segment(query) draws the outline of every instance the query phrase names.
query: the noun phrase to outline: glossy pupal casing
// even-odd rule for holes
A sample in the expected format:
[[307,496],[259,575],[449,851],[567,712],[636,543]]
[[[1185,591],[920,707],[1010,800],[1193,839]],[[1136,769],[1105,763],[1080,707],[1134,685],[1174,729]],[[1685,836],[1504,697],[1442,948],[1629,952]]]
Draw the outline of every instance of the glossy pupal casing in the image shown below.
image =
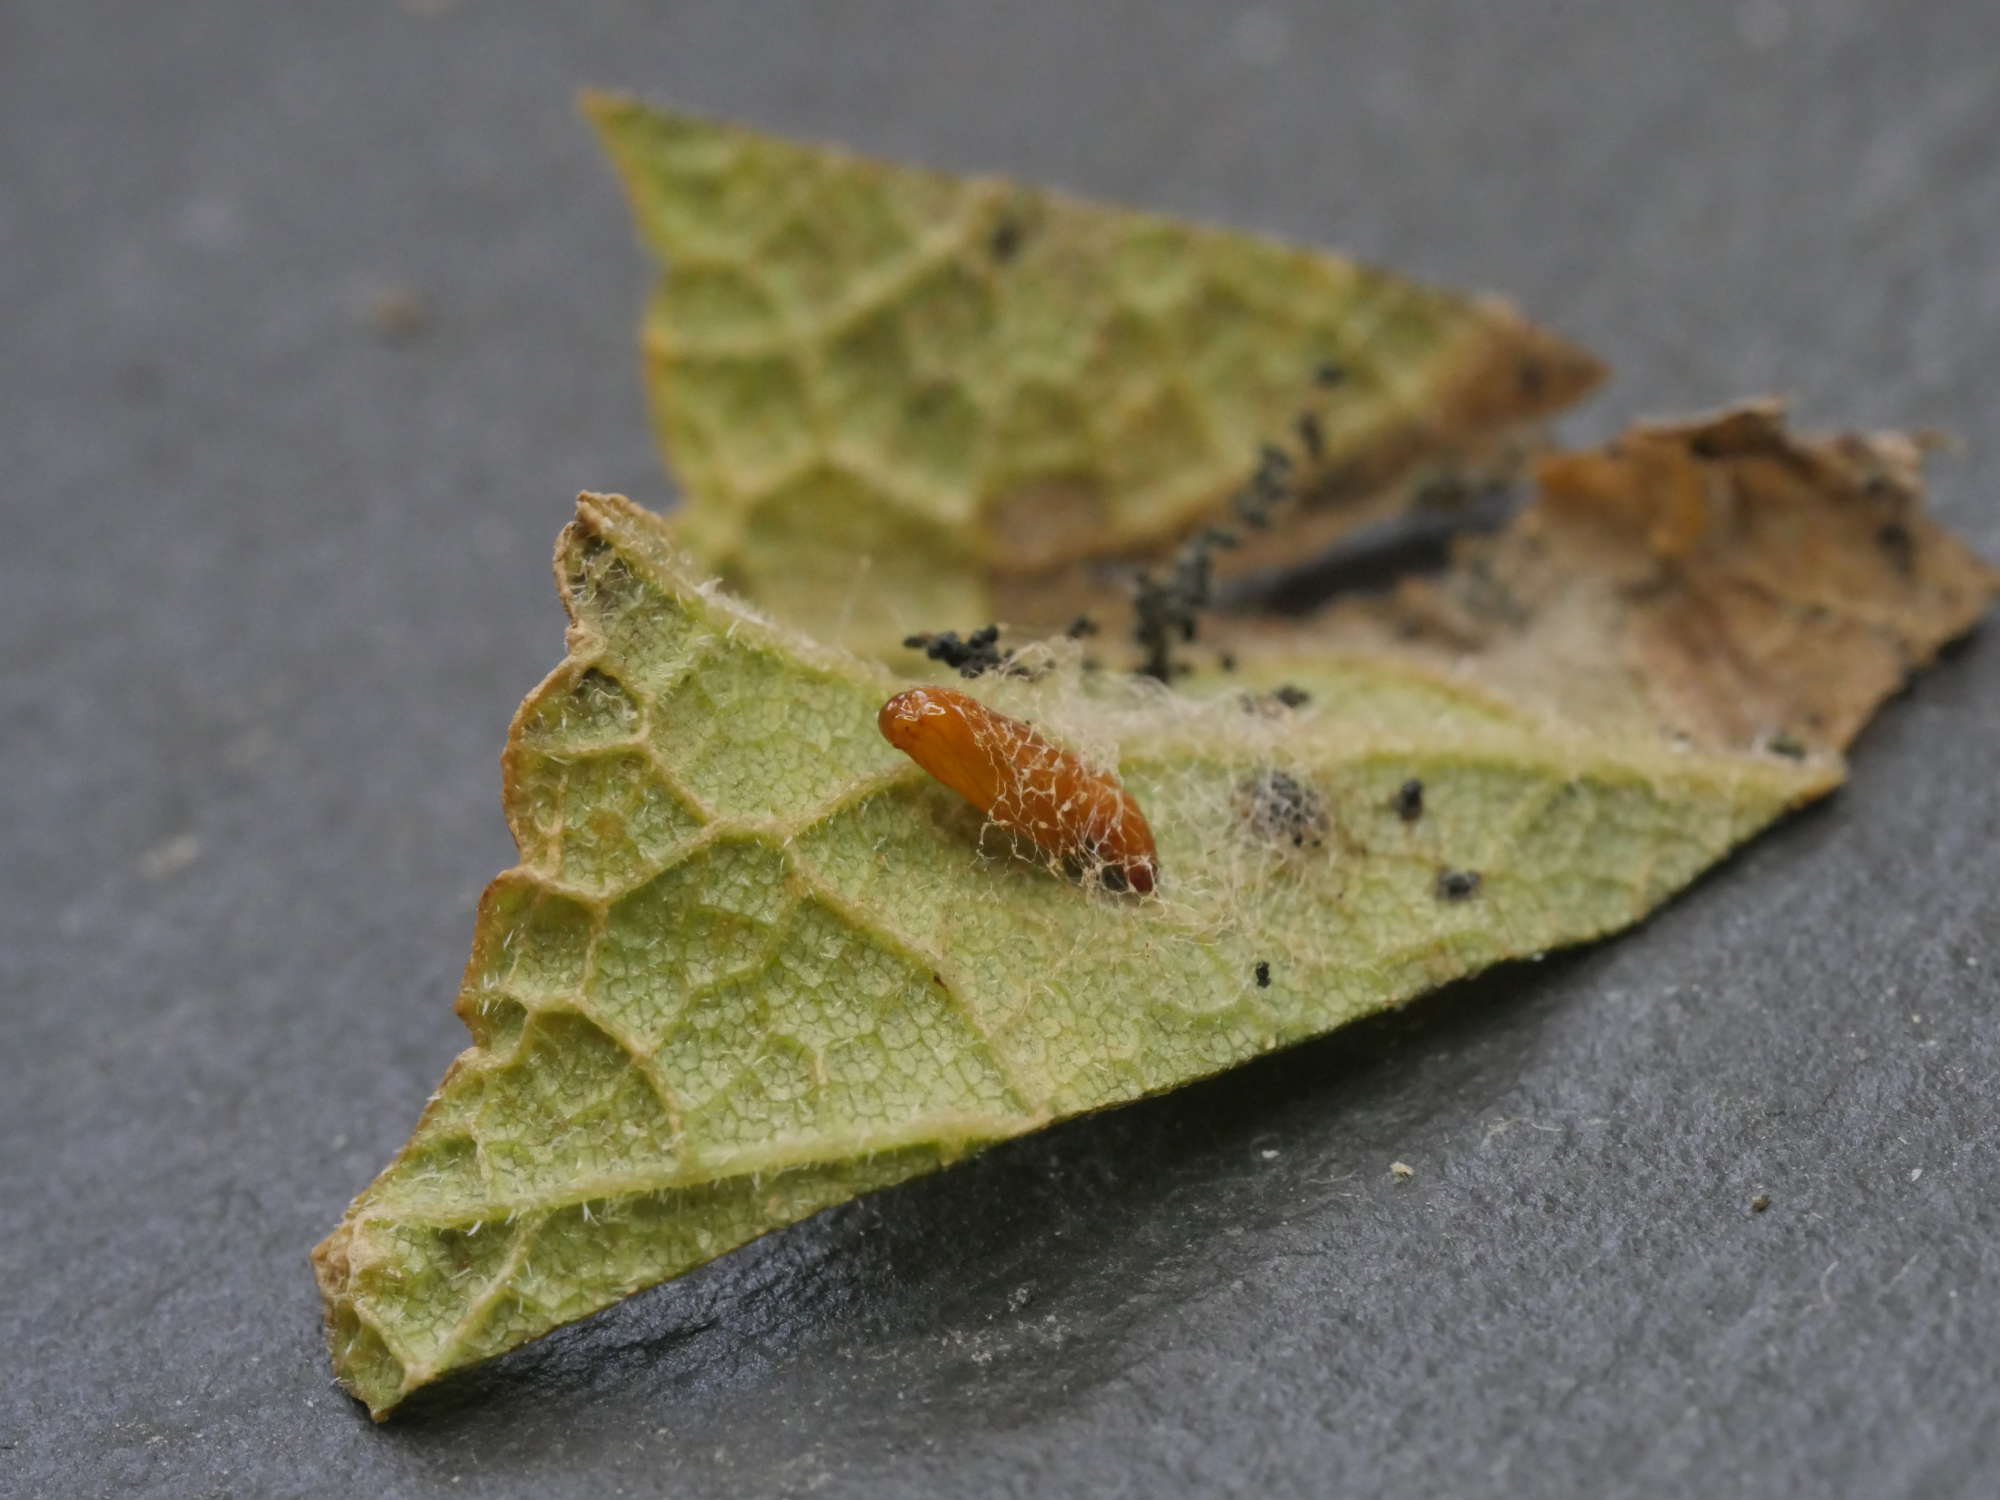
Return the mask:
[[1135,801],[1116,780],[1038,733],[1032,726],[992,710],[966,694],[942,687],[921,687],[898,693],[877,714],[881,734],[934,778],[963,797],[998,826],[1026,838],[1045,853],[1098,871],[1107,885],[1148,893],[1154,890],[1157,860],[1153,834]]

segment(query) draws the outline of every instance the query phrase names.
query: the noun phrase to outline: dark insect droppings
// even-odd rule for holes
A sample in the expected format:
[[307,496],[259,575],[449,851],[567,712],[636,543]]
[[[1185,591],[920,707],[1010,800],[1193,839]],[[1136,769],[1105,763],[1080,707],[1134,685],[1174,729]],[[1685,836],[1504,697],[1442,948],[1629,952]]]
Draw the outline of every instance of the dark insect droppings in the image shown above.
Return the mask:
[[1893,521],[1883,524],[1876,532],[1876,542],[1898,572],[1907,576],[1912,572],[1914,561],[1914,538],[1908,527],[1902,523]]
[[1268,769],[1255,773],[1244,782],[1239,793],[1241,811],[1252,831],[1267,842],[1298,848],[1321,845],[1329,825],[1324,800],[1316,790],[1283,770]]
[[1271,969],[1268,961],[1258,961],[1255,966],[1254,972],[1256,984],[1260,988],[1268,988],[1271,981]]
[[994,261],[1003,264],[1010,262],[1019,252],[1023,236],[1020,224],[1010,216],[1002,218],[995,226],[989,239],[989,251]]
[[1420,779],[1412,778],[1402,783],[1395,794],[1393,805],[1399,817],[1406,823],[1413,823],[1422,817],[1424,809],[1424,785]]
[[1283,684],[1273,691],[1272,697],[1285,707],[1295,709],[1303,706],[1310,701],[1310,692],[1291,684]]
[[913,634],[902,641],[906,648],[923,651],[927,657],[957,670],[964,678],[975,678],[989,671],[1001,670],[1010,675],[1028,676],[1027,670],[1012,661],[1013,652],[998,649],[999,626],[990,624],[972,632],[962,640],[955,631]]
[[1440,899],[1451,901],[1461,901],[1469,898],[1477,892],[1481,883],[1481,876],[1477,871],[1454,870],[1441,870],[1437,876],[1436,891]]
[[[1178,549],[1171,568],[1163,573],[1140,571],[1134,578],[1133,638],[1142,655],[1136,671],[1164,682],[1189,669],[1173,660],[1176,641],[1184,645],[1198,638],[1198,614],[1211,606],[1215,554],[1241,545],[1241,533],[1227,527],[1209,526],[1187,539]],[[1273,512],[1294,495],[1295,458],[1275,442],[1260,443],[1254,468],[1246,484],[1229,499],[1231,511],[1243,525],[1263,531],[1273,524]],[[1294,427],[1308,464],[1319,467],[1324,459],[1325,435],[1318,412],[1303,411],[1294,418]],[[1325,389],[1345,380],[1345,370],[1332,360],[1322,360],[1314,366],[1314,383]]]
[[1303,448],[1309,460],[1316,465],[1323,460],[1325,449],[1324,436],[1320,420],[1315,413],[1309,411],[1298,414],[1295,425]]

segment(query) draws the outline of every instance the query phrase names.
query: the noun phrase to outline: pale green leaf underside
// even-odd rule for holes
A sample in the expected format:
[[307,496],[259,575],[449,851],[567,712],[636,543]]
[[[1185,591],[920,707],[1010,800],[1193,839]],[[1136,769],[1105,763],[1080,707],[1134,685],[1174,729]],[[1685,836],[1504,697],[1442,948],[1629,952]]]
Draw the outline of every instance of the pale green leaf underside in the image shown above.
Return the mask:
[[[1022,628],[1059,627],[1078,606],[1072,567],[1084,560],[1146,555],[1172,542],[1243,482],[1261,442],[1287,438],[1305,408],[1319,420],[1327,467],[1365,489],[1424,451],[1432,460],[1566,405],[1599,377],[1596,362],[1492,300],[1460,296],[1340,256],[1004,181],[901,166],[604,95],[586,101],[624,180],[642,237],[665,270],[642,327],[652,415],[685,495],[675,523],[684,546],[736,591],[817,635],[878,655],[910,631],[1003,618]],[[1315,390],[1312,372],[1329,360],[1345,373],[1336,393]]]
[[[821,1208],[1066,1116],[1175,1086],[1390,1005],[1501,959],[1586,940],[1631,923],[1750,833],[1833,782],[1828,765],[1695,754],[1537,720],[1462,685],[1363,660],[1326,666],[1340,706],[1278,718],[1117,685],[1088,692],[1073,671],[981,694],[1116,765],[1158,834],[1163,884],[1153,901],[1093,894],[981,837],[980,818],[880,739],[873,718],[895,678],[792,636],[696,581],[654,517],[617,499],[585,496],[558,560],[573,621],[570,658],[525,702],[508,755],[508,809],[523,861],[488,890],[459,1006],[477,1042],[454,1066],[408,1145],[317,1253],[341,1379],[379,1414],[439,1373],[500,1352]],[[1332,831],[1319,849],[1269,842],[1245,816],[1244,783],[1281,768],[1325,798]],[[1426,815],[1406,824],[1390,808],[1394,789],[1412,775],[1426,783]],[[1478,870],[1477,896],[1443,901],[1435,882],[1441,868]]]

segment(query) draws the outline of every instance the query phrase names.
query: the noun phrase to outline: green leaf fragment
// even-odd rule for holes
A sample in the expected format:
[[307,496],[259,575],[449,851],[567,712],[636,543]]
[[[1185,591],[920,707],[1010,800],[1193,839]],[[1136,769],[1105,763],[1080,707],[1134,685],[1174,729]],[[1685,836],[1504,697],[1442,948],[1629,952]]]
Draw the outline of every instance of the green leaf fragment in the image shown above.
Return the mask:
[[[1289,627],[1237,626],[1238,674],[1159,687],[1084,671],[1073,643],[1052,647],[1043,677],[982,679],[978,696],[1119,775],[1159,840],[1160,893],[1142,900],[1090,891],[1026,859],[878,735],[875,711],[905,681],[827,641],[876,655],[907,630],[993,618],[1057,624],[1105,598],[1091,568],[1168,548],[1240,483],[1256,443],[1290,423],[1317,361],[1348,372],[1325,416],[1326,483],[1274,539],[1302,551],[1355,519],[1346,502],[1431,459],[1478,451],[1587,387],[1598,367],[1510,314],[1324,256],[1001,183],[902,169],[602,98],[590,104],[670,277],[647,314],[648,380],[688,501],[672,525],[616,497],[585,495],[556,552],[569,655],[521,706],[504,756],[505,809],[521,858],[484,893],[457,1009],[471,1034],[405,1146],[314,1253],[338,1378],[380,1418],[412,1391],[820,1210],[1067,1116],[1173,1088],[1497,963],[1629,926],[1760,827],[1838,783],[1840,751],[1889,691],[1991,602],[1996,575],[1921,515],[1916,447],[1892,436],[1798,443],[1771,407],[1635,433],[1604,451],[1548,459],[1537,504],[1438,578]],[[775,622],[708,580],[714,572],[812,630]],[[1404,816],[1397,789],[1422,781],[1422,816]],[[1310,689],[1304,708],[1279,706],[1279,683]]]
[[[1115,766],[1159,836],[1163,893],[1151,901],[1093,895],[981,837],[979,817],[878,738],[873,714],[899,682],[884,671],[799,638],[701,581],[656,518],[617,498],[585,496],[557,556],[571,626],[569,659],[523,704],[506,759],[507,805],[523,859],[486,892],[458,1009],[473,1033],[406,1147],[316,1252],[340,1380],[381,1416],[415,1388],[688,1269],[775,1227],[1062,1117],[1166,1089],[1363,1016],[1498,960],[1585,940],[1631,923],[1757,828],[1836,781],[1832,764],[1684,750],[1541,719],[1446,677],[1361,659],[1338,666],[1342,707],[1272,715],[1125,686],[1091,687],[1072,669],[991,689],[993,702]],[[1244,804],[1273,768],[1308,788],[1324,809],[1326,836],[1297,848]],[[1414,775],[1427,787],[1421,821],[1397,816],[1395,788]],[[1439,897],[1443,869],[1479,871],[1471,899]]]
[[[1031,631],[1059,627],[1082,605],[1103,606],[1092,568],[1158,555],[1220,508],[1246,477],[1261,443],[1289,435],[1305,410],[1319,421],[1325,456],[1307,520],[1284,543],[1294,556],[1365,517],[1361,503],[1416,462],[1478,452],[1579,397],[1602,373],[1594,360],[1492,300],[1457,296],[1333,255],[992,179],[891,165],[604,95],[585,101],[626,184],[642,238],[665,268],[643,322],[644,366],[656,425],[684,494],[675,526],[684,545],[733,589],[820,635],[876,655],[911,631],[1003,618]],[[1324,364],[1342,372],[1335,390],[1313,384]],[[1270,560],[1253,549],[1232,566]]]

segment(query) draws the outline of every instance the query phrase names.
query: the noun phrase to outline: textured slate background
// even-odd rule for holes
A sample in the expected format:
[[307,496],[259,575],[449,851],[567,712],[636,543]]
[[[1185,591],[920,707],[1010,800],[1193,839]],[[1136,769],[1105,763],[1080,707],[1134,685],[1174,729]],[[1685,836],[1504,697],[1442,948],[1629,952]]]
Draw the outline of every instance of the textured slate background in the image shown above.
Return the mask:
[[[1476,1494],[1989,1495],[2000,1455],[2000,1249],[1995,1248],[2000,639],[1958,650],[1861,741],[1849,790],[1775,833],[1622,942],[1500,974],[1186,1093],[1066,1127],[777,1236],[369,1425],[328,1383],[304,1252],[395,1147],[462,1035],[448,1011],[479,885],[508,860],[494,764],[509,711],[561,649],[545,557],[580,486],[672,500],[642,422],[631,330],[646,274],[571,91],[604,83],[947,167],[989,168],[1362,252],[1456,284],[1497,287],[1614,360],[1619,379],[1570,430],[1777,389],[1821,422],[1946,424],[1973,446],[1938,474],[1939,509],[2000,556],[1991,394],[2000,380],[2000,23],[1976,4],[1262,6],[511,3],[8,3],[0,7],[0,268],[5,324],[0,564],[0,1492],[25,1495]],[[370,327],[370,299],[401,286],[426,299],[429,331],[398,348]]]

